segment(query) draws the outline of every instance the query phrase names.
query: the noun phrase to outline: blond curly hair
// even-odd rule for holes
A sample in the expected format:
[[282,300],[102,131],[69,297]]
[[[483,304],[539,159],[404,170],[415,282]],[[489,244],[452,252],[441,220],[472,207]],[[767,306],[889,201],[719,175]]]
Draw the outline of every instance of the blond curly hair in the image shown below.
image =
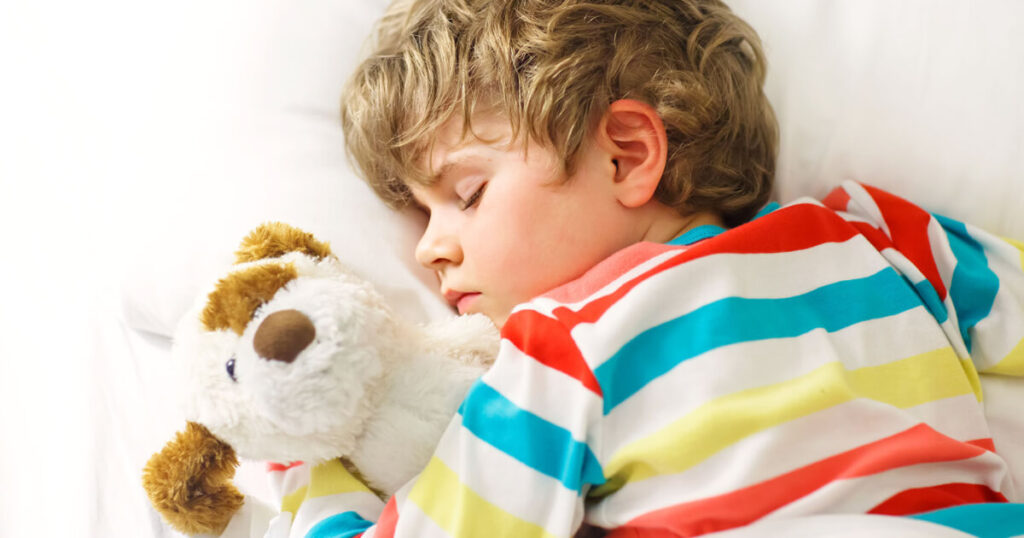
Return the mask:
[[773,111],[764,94],[765,60],[757,33],[719,0],[397,0],[378,24],[371,52],[348,81],[342,97],[341,115],[348,152],[378,195],[395,208],[410,201],[409,183],[426,184],[431,176],[421,163],[439,127],[454,116],[463,118],[463,136],[471,135],[474,110],[497,110],[510,121],[513,139],[543,144],[560,154],[570,174],[581,146],[597,118],[615,100],[629,98],[646,102],[656,110],[665,125],[669,146],[666,168],[655,195],[658,200],[683,214],[711,210],[731,226],[747,221],[769,199],[774,173],[778,132]]

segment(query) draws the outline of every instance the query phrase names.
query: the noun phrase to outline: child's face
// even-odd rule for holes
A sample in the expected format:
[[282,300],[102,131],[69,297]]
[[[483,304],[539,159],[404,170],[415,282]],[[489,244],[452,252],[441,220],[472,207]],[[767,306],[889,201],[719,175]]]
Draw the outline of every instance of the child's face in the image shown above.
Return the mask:
[[[412,186],[413,195],[429,216],[428,225],[416,249],[417,261],[437,273],[443,295],[462,313],[484,313],[500,328],[514,306],[576,278],[605,258],[644,236],[612,193],[615,163],[596,143],[585,141],[576,170],[567,183],[562,161],[549,149],[532,142],[525,154],[520,144],[509,146],[510,126],[504,119],[487,115],[474,120],[474,130],[480,137],[460,141],[461,117],[449,121],[439,132],[433,150],[424,157],[438,174],[438,181],[428,187]],[[479,139],[500,141],[487,144]]]

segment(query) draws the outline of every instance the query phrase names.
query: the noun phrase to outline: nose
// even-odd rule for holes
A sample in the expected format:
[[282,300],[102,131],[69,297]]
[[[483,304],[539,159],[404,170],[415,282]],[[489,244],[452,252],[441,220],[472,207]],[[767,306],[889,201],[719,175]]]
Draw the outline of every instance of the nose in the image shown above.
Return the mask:
[[307,316],[296,310],[281,310],[268,315],[260,324],[254,336],[253,346],[259,356],[268,360],[275,360],[290,363],[314,340],[316,332],[314,326]]
[[415,256],[420,264],[435,271],[439,270],[446,264],[460,264],[462,260],[462,253],[459,241],[450,224],[439,218],[432,216],[425,230],[416,247]]

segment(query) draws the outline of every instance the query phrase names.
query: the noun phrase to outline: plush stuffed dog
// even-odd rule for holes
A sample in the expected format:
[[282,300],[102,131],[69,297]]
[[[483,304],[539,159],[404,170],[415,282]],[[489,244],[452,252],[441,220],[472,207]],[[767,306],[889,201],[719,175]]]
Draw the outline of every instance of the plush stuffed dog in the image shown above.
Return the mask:
[[286,463],[299,460],[310,464],[340,458],[377,493],[387,497],[422,469],[471,384],[484,372],[497,352],[498,336],[491,322],[481,316],[461,316],[423,327],[397,319],[371,286],[348,271],[331,253],[328,246],[303,231],[276,222],[259,227],[243,240],[233,267],[181,322],[175,336],[173,352],[185,373],[187,428],[147,463],[142,480],[153,505],[173,527],[190,534],[222,532],[243,501],[243,496],[231,483],[238,457]]

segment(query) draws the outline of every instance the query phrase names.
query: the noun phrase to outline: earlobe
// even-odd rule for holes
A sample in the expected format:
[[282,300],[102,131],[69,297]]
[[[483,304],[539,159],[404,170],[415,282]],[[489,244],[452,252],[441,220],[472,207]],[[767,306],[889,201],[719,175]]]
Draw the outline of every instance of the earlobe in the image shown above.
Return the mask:
[[615,170],[615,193],[620,203],[627,207],[639,207],[651,200],[664,172],[667,158],[667,135],[661,118],[653,107],[640,101],[629,99],[614,101],[602,117],[597,134],[599,144],[610,154]]

